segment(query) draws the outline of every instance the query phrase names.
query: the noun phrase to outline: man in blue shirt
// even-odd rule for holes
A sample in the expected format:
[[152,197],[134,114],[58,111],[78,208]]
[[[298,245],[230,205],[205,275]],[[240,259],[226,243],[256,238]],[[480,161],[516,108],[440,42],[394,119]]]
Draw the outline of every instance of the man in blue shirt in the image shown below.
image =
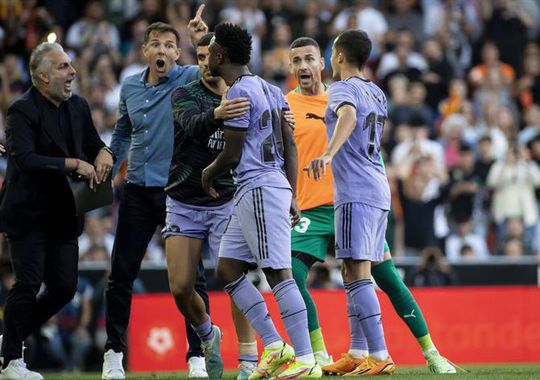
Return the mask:
[[[126,347],[126,330],[129,321],[133,282],[137,276],[149,242],[158,225],[164,226],[165,216],[165,195],[164,188],[167,183],[173,148],[173,120],[171,106],[171,94],[174,89],[199,78],[199,70],[197,65],[181,66],[175,64],[181,54],[179,33],[171,25],[158,22],[147,27],[143,52],[149,64],[143,72],[126,78],[122,85],[116,125],[110,147],[117,157],[117,164],[114,168],[115,174],[127,154],[128,166],[126,182],[120,202],[117,228],[112,257],[112,265],[106,297],[106,326],[108,338],[106,343],[102,379],[125,379],[125,373],[122,365],[123,353]],[[191,40],[195,43],[209,30],[201,18],[203,4],[189,24]],[[190,327],[186,325],[191,349],[197,348],[187,355],[201,356],[200,342]],[[203,285],[197,288],[206,296],[204,274],[200,267]],[[208,375],[203,367],[197,377]]]

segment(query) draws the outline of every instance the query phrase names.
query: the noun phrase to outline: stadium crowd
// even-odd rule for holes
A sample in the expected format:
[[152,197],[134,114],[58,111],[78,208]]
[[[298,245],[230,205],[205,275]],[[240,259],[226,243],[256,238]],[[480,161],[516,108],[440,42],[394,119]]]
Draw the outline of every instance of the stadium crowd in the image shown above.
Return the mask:
[[[449,262],[472,259],[487,260],[493,255],[512,257],[539,254],[540,140],[540,7],[537,1],[414,0],[356,1],[248,0],[224,1],[207,1],[206,19],[211,28],[221,21],[231,21],[245,26],[254,36],[254,51],[250,69],[288,92],[295,84],[288,68],[288,46],[296,36],[313,36],[323,48],[328,61],[333,36],[347,28],[363,28],[376,43],[370,62],[370,76],[388,93],[390,113],[385,129],[384,147],[388,174],[393,187],[393,214],[388,236],[395,254],[418,255],[426,247],[439,246]],[[194,50],[186,33],[187,23],[198,2],[146,0],[66,2],[12,0],[0,3],[0,143],[2,139],[6,109],[31,85],[27,65],[29,53],[43,39],[54,38],[68,48],[77,69],[77,92],[89,99],[94,123],[104,141],[109,142],[115,124],[120,85],[124,78],[143,69],[141,48],[146,27],[156,20],[166,20],[183,33],[181,64],[195,64]],[[88,215],[85,234],[80,238],[82,260],[108,260],[114,236],[114,209]],[[148,260],[163,261],[163,254],[160,239],[156,238],[148,253]],[[6,162],[0,158],[0,181]],[[122,178],[116,177],[116,184],[121,186]]]
[[[386,123],[383,144],[387,172],[392,188],[392,210],[387,237],[395,256],[424,256],[426,261],[444,256],[449,263],[503,256],[512,261],[526,255],[540,257],[540,5],[536,0],[350,0],[208,0],[204,18],[211,30],[220,22],[227,21],[243,25],[253,36],[253,58],[250,65],[252,71],[282,88],[285,93],[296,86],[289,70],[289,45],[297,36],[311,36],[319,42],[327,61],[326,82],[330,82],[330,53],[334,36],[346,29],[364,29],[375,43],[366,75],[382,86],[389,99],[389,119]],[[180,64],[196,64],[195,53],[187,33],[187,24],[200,2],[184,0],[120,0],[114,1],[0,0],[0,143],[4,142],[5,115],[9,105],[31,85],[28,67],[29,54],[42,40],[57,41],[67,48],[77,70],[76,92],[88,99],[94,123],[104,143],[109,144],[115,124],[121,80],[145,68],[141,48],[148,25],[156,21],[165,21],[175,26],[182,36]],[[102,291],[81,280],[77,297],[50,328],[71,331],[64,334],[49,333],[59,339],[74,339],[83,347],[73,352],[81,352],[90,345],[88,327],[93,324],[97,339],[103,334]],[[81,261],[109,262],[114,238],[116,210],[114,206],[87,215],[84,233],[79,240]],[[147,252],[146,260],[164,263],[163,243],[157,233]],[[82,368],[81,358],[50,348],[69,369]],[[325,288],[332,282],[322,268],[311,285]],[[0,235],[0,263],[8,260],[5,242]],[[11,278],[3,275],[1,296],[5,296]],[[117,191],[122,191],[123,171],[114,180]],[[0,184],[6,167],[6,160],[0,156]],[[10,266],[1,264],[0,269],[5,273]]]

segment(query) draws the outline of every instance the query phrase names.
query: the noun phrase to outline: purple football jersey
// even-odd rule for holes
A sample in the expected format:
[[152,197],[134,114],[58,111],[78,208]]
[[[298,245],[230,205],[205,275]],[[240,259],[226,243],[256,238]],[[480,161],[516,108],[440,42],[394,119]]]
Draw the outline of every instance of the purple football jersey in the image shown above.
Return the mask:
[[236,128],[248,130],[244,144],[240,161],[232,174],[238,186],[237,198],[249,190],[257,187],[266,186],[291,189],[283,168],[284,164],[283,143],[281,127],[281,110],[290,108],[282,93],[277,87],[272,85],[255,75],[243,75],[232,84],[226,95],[227,99],[242,97],[249,98],[250,108],[244,115],[224,122],[225,128]]
[[390,191],[383,164],[380,158],[380,143],[385,121],[387,117],[387,102],[383,91],[375,84],[357,77],[351,77],[346,80],[335,82],[328,89],[328,105],[325,115],[328,139],[332,137],[338,117],[336,113],[341,106],[347,104],[352,105],[356,110],[357,124],[350,136],[332,160],[332,169],[334,177],[334,188],[335,206],[345,203],[360,202],[385,210],[390,210]]

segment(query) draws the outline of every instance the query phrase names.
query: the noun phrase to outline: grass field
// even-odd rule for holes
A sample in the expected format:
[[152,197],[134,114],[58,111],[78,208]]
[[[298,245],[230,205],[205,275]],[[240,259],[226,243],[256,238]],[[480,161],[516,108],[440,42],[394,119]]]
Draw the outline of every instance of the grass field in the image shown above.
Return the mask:
[[[451,380],[467,379],[468,380],[476,379],[495,380],[517,379],[522,380],[540,380],[540,364],[536,365],[495,365],[473,366],[464,366],[470,373],[460,373],[451,376]],[[420,379],[424,380],[431,379],[441,379],[440,375],[434,375],[429,373],[425,367],[398,367],[398,369],[391,379],[399,380]],[[127,380],[144,380],[148,379],[165,380],[178,380],[187,378],[186,373],[148,373],[146,374],[128,374]],[[43,373],[46,380],[84,380],[101,379],[101,373],[74,374],[48,373]],[[234,374],[232,372],[228,377],[227,373],[223,379],[231,380],[235,379]],[[328,379],[337,377],[325,377]]]

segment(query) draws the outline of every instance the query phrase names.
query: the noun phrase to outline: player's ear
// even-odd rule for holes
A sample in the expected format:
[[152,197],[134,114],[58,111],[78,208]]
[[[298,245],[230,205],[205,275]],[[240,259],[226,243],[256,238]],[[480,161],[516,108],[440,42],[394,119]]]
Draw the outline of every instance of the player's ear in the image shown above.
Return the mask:
[[321,70],[322,72],[325,68],[325,62],[324,57],[322,57],[320,58],[321,66]]

